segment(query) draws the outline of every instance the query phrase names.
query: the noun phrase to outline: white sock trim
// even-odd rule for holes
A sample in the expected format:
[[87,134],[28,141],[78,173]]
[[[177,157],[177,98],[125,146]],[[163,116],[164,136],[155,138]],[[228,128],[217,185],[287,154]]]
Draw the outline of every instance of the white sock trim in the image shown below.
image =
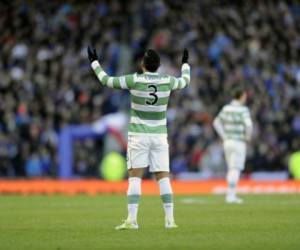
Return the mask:
[[127,195],[141,195],[141,178],[137,177],[131,177],[129,178],[128,179],[128,186]]
[[161,179],[158,182],[160,191],[160,195],[171,194],[173,194],[172,188],[171,186],[170,179],[169,177],[165,177]]

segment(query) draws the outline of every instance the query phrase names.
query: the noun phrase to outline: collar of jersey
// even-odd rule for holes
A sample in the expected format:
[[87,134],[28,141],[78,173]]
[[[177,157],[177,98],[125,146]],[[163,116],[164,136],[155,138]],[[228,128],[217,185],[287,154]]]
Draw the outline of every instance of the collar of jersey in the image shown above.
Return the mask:
[[146,71],[145,73],[144,71],[144,74],[157,75],[159,73],[157,72],[150,72]]
[[235,100],[232,100],[231,103],[233,105],[242,106],[242,105],[239,101]]

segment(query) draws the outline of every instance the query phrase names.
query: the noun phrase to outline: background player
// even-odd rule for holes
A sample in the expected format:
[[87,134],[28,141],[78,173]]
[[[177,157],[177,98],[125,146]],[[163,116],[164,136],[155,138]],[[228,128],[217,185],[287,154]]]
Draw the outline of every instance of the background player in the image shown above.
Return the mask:
[[181,77],[177,78],[170,76],[156,73],[160,65],[160,56],[153,50],[147,50],[144,55],[141,66],[143,71],[142,74],[132,74],[119,77],[109,77],[100,65],[97,59],[97,54],[95,49],[88,48],[88,54],[91,65],[102,85],[118,89],[129,89],[131,96],[131,116],[128,135],[127,164],[129,176],[129,184],[127,193],[128,201],[128,217],[122,224],[116,227],[117,230],[124,229],[138,229],[137,219],[138,205],[141,192],[141,179],[146,167],[150,166],[150,171],[154,173],[159,185],[160,193],[163,203],[165,214],[165,228],[176,228],[173,213],[173,199],[172,190],[169,178],[169,151],[167,137],[167,126],[166,114],[169,97],[172,90],[181,89],[189,85],[190,81],[190,67],[188,64],[188,51],[184,50],[182,60]]
[[228,169],[226,178],[228,187],[227,189],[226,202],[231,203],[241,203],[244,201],[236,196],[236,189],[240,176],[241,171],[244,169],[246,154],[246,143],[251,141],[253,127],[249,109],[245,105],[247,98],[247,94],[243,86],[236,86],[232,91],[233,99],[230,103],[224,106],[221,111],[215,119],[213,125],[218,134],[223,141],[224,151]]

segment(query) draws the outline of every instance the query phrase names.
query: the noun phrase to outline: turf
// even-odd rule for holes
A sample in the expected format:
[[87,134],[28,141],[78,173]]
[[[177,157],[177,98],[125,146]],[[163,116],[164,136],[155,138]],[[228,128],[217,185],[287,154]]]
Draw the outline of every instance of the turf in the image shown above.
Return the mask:
[[76,196],[0,196],[0,250],[36,249],[40,250],[47,249],[59,250],[68,249],[176,249],[184,250],[189,249],[229,250],[238,249],[249,250],[253,249],[300,250],[300,195],[251,195],[244,196],[245,204],[241,205],[232,205],[224,204],[222,196],[179,196],[175,197],[177,223],[180,227],[174,230],[166,230],[163,226],[163,211],[159,198],[155,196],[145,196],[141,199],[139,218],[140,229],[136,231],[115,231],[114,226],[120,223],[126,216],[126,197],[113,195],[86,196],[82,195]]

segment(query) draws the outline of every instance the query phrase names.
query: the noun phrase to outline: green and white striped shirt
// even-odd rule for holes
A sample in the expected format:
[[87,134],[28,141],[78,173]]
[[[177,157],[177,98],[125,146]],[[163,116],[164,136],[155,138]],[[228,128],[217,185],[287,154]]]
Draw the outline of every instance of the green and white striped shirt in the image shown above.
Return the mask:
[[172,90],[181,89],[189,85],[190,81],[190,66],[186,63],[182,65],[181,73],[182,73],[181,77],[179,78],[167,75],[163,75],[158,73],[146,72],[142,74],[136,74],[138,73],[117,77],[112,77],[107,75],[100,65],[98,61],[93,61],[92,67],[99,80],[105,86],[117,89],[129,89],[131,96],[131,117],[129,127],[129,134],[167,134],[167,122],[166,115],[169,98]]
[[222,110],[215,119],[213,123],[214,127],[218,133],[220,137],[224,140],[228,140],[228,139],[232,140],[247,141],[251,139],[253,127],[249,109],[245,106],[241,105],[241,103],[234,99],[230,104],[224,106]]

